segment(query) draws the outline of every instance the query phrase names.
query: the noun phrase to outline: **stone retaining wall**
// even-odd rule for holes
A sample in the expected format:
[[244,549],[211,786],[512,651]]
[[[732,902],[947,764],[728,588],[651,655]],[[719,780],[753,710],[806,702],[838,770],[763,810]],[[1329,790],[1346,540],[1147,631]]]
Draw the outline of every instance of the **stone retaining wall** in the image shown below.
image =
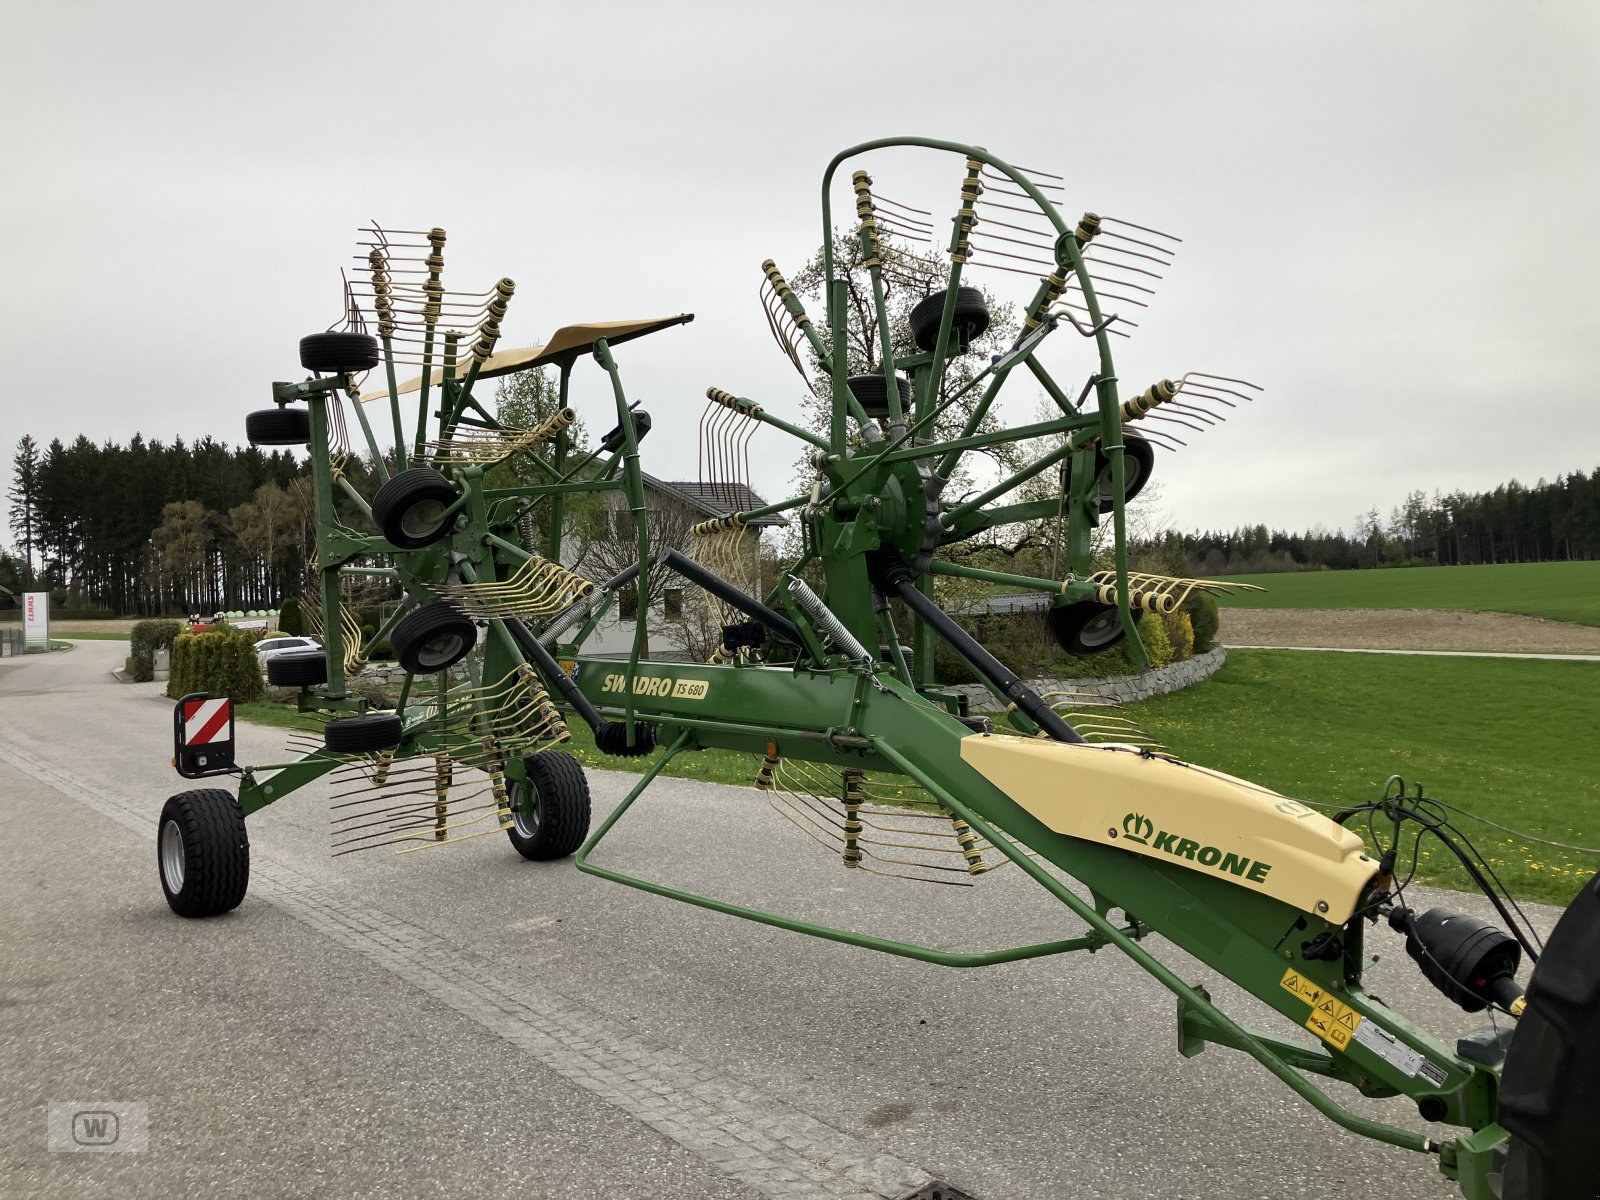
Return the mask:
[[[1069,680],[1035,679],[1025,680],[1029,687],[1041,694],[1054,691],[1086,693],[1121,702],[1129,702],[1178,691],[1201,681],[1218,671],[1226,660],[1226,649],[1220,646],[1210,651],[1183,661],[1135,675],[1096,679],[1073,679]],[[994,701],[992,694],[982,685],[959,685],[948,690],[965,693],[979,709]]]

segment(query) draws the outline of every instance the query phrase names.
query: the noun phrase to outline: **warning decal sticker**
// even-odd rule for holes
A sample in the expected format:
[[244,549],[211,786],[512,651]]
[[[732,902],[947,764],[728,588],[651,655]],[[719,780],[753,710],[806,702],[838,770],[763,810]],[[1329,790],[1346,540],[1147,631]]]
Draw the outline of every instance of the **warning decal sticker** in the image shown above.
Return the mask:
[[1281,981],[1281,986],[1311,1006],[1312,1011],[1304,1026],[1336,1049],[1344,1051],[1363,1025],[1362,1015],[1292,968],[1286,971]]

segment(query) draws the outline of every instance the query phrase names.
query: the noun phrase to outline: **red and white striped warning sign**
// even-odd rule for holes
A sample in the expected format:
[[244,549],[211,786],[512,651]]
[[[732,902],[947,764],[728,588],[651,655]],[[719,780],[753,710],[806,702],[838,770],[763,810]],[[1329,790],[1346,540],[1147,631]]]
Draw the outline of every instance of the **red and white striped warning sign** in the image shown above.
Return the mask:
[[228,741],[231,727],[231,701],[225,697],[213,699],[186,701],[184,705],[184,722],[183,745],[198,745]]

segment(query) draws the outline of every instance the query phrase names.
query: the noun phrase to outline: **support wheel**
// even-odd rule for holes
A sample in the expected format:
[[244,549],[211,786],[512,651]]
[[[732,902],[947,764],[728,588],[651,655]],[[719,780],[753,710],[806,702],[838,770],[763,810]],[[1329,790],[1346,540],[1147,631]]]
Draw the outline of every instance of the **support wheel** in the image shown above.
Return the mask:
[[300,364],[310,371],[334,374],[362,372],[372,369],[381,359],[377,340],[368,334],[349,332],[325,332],[306,336],[299,341]]
[[373,519],[391,544],[402,549],[421,549],[448,535],[455,521],[445,518],[444,511],[460,497],[457,489],[439,471],[426,467],[416,467],[396,474],[378,490],[372,501]]
[[1063,650],[1076,656],[1091,656],[1109,648],[1125,637],[1117,607],[1085,601],[1051,608],[1046,618],[1051,634]]
[[477,628],[475,623],[445,602],[436,602],[414,610],[401,619],[392,632],[390,642],[396,660],[405,670],[414,674],[432,674],[447,670],[467,656],[476,644]]
[[[876,420],[883,420],[890,417],[886,383],[882,373],[849,377],[846,385],[868,416]],[[902,376],[896,375],[896,382],[902,413],[909,413],[912,402],[912,391],[910,381]]]
[[1499,1099],[1499,1121],[1511,1135],[1501,1194],[1504,1200],[1590,1200],[1600,1194],[1591,1154],[1596,1130],[1600,1128],[1600,875],[1596,875],[1580,892],[1558,922],[1530,978],[1524,1011],[1505,1060]]
[[588,832],[590,821],[590,796],[587,780],[577,760],[564,751],[548,750],[525,760],[526,780],[508,779],[508,785],[513,824],[507,831],[511,843],[524,858],[535,861],[547,861],[570,856],[581,846]]
[[396,748],[401,744],[404,723],[396,713],[367,713],[330,720],[324,728],[324,744],[329,752],[354,754],[375,752]]
[[246,418],[246,428],[247,440],[254,446],[288,446],[309,444],[311,437],[309,412],[305,409],[297,407],[278,407],[249,413]]
[[[1142,437],[1124,432],[1124,505],[1134,499],[1149,479],[1154,468],[1154,453],[1151,444]],[[1111,469],[1110,464],[1103,450],[1097,450],[1096,459],[1097,482],[1099,489],[1099,511],[1103,514],[1112,512],[1114,507]]]
[[[990,323],[990,315],[981,289],[963,286],[958,288],[951,329],[963,349],[986,331]],[[913,308],[908,317],[908,324],[914,340],[922,351],[931,353],[934,349],[948,289],[943,289],[926,297]]]
[[279,687],[297,687],[316,686],[327,682],[328,677],[326,656],[324,651],[305,651],[292,653],[284,653],[268,659],[266,663],[266,678],[271,685]]
[[166,801],[158,822],[157,858],[162,887],[169,907],[181,917],[196,918],[213,916],[235,909],[246,895],[249,878],[249,844],[243,815],[233,795],[220,789],[202,789],[175,794]]

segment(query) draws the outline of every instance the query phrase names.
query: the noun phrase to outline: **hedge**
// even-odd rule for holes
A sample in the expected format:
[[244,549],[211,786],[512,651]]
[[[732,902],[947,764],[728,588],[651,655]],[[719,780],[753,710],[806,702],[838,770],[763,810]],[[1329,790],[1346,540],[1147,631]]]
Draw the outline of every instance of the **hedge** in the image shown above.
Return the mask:
[[226,696],[238,703],[258,700],[264,695],[264,686],[260,661],[255,651],[255,640],[248,632],[224,628],[213,632],[180,634],[173,643],[167,695],[175,699],[191,693],[204,692],[214,697]]
[[174,641],[186,628],[185,623],[175,620],[144,620],[134,624],[131,631],[131,653],[128,660],[128,668],[131,678],[138,682],[152,681],[154,677],[154,653],[160,649],[170,649]]

